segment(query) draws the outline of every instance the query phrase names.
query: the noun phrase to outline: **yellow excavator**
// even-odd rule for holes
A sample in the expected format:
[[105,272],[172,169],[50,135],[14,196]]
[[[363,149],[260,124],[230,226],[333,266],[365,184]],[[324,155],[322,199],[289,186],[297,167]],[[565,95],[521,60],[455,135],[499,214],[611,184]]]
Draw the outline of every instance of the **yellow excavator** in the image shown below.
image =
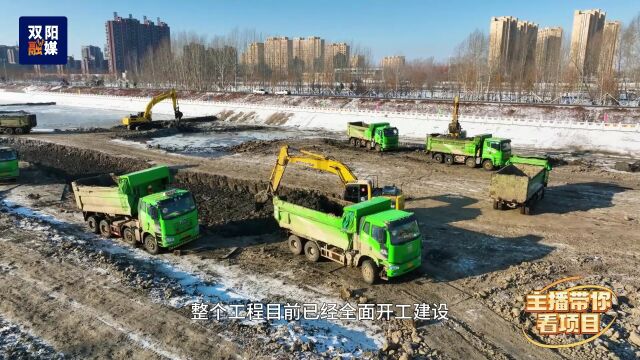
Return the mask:
[[175,119],[180,120],[183,115],[178,106],[177,94],[174,88],[171,90],[160,94],[153,97],[149,103],[148,103],[144,112],[139,112],[123,118],[121,123],[126,126],[129,130],[145,128],[151,126],[152,116],[152,108],[158,103],[166,99],[171,98],[173,105]]
[[454,138],[459,138],[462,136],[464,136],[458,119],[459,115],[459,97],[455,95],[454,100],[454,105],[453,109],[452,118],[448,128],[449,132],[449,137]]
[[301,155],[293,156],[289,155],[289,147],[285,145],[281,147],[277,161],[272,171],[267,194],[272,196],[276,194],[278,188],[287,166],[290,163],[302,163],[307,165],[312,168],[322,171],[329,172],[338,175],[344,186],[344,200],[349,202],[356,203],[368,200],[376,196],[383,196],[391,199],[395,209],[404,209],[405,203],[405,198],[400,189],[394,185],[380,188],[372,179],[358,180],[351,170],[344,164],[336,160],[328,158],[322,155],[303,150],[300,150]]

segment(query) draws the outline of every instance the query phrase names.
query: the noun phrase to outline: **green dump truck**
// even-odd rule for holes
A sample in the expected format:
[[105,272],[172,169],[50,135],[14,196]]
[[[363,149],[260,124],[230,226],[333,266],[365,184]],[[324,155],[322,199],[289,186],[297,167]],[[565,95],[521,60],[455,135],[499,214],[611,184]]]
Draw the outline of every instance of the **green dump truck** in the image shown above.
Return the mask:
[[463,163],[473,168],[480,164],[485,170],[492,170],[496,167],[503,167],[511,155],[511,140],[493,137],[491,134],[483,134],[467,138],[454,138],[446,135],[436,134],[431,134],[426,136],[425,148],[427,153],[437,162],[451,165],[455,163]]
[[369,124],[362,122],[348,122],[347,134],[351,145],[355,147],[364,147],[368,149],[374,149],[378,151],[384,151],[397,149],[399,141],[398,129],[386,122],[380,123],[373,123]]
[[11,135],[14,134],[20,135],[21,134],[26,134],[30,132],[32,128],[37,126],[36,115],[22,111],[0,111],[0,133]]
[[117,177],[113,175],[102,175],[80,179],[72,183],[72,187],[78,207],[82,210],[84,218],[90,230],[105,237],[121,237],[126,243],[135,246],[141,243],[150,254],[157,254],[162,249],[174,249],[199,237],[198,215],[195,202],[190,191],[168,188],[171,180],[169,167],[159,166],[153,168],[131,173]]
[[386,198],[377,198],[344,207],[342,215],[338,216],[286,202],[278,197],[273,198],[274,216],[280,227],[287,229],[290,234],[288,241],[289,248],[296,256],[304,253],[308,260],[316,262],[323,256],[346,266],[361,267],[362,276],[367,283],[372,284],[381,278],[387,279],[407,273],[418,268],[421,264],[422,239],[419,227],[414,215],[406,211],[391,209],[391,201]]
[[17,179],[19,175],[19,167],[18,156],[17,152],[13,149],[8,147],[0,147],[0,181],[13,181]]
[[505,167],[492,175],[490,186],[490,196],[493,201],[493,208],[500,210],[507,208],[520,208],[520,213],[529,215],[536,202],[544,198],[546,188],[548,181],[548,176],[551,166],[548,160],[543,158],[512,156],[507,162]]

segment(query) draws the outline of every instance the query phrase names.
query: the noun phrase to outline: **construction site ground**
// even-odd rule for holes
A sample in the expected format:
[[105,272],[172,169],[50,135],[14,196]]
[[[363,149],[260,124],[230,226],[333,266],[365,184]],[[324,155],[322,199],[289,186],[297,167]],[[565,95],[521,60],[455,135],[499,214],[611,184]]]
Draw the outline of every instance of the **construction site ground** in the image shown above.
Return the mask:
[[[170,153],[132,141],[113,141],[117,133],[91,133],[39,134],[0,140],[4,144],[17,147],[25,156],[23,175],[17,184],[0,185],[0,200],[5,199],[0,214],[0,319],[23,327],[46,343],[44,354],[82,358],[91,357],[182,358],[233,357],[319,358],[340,355],[303,344],[284,345],[277,341],[278,334],[256,327],[190,320],[189,308],[174,308],[149,300],[149,288],[171,291],[172,284],[154,276],[152,260],[107,256],[100,246],[117,240],[90,239],[65,184],[81,174],[118,170],[141,164],[169,164],[193,190],[210,179],[218,190],[196,196],[206,229],[204,237],[184,248],[181,256],[165,253],[161,258],[187,266],[214,278],[222,265],[239,269],[238,284],[266,286],[259,278],[297,289],[307,294],[380,304],[447,303],[449,319],[435,322],[380,321],[376,324],[385,335],[379,351],[367,351],[357,356],[373,358],[501,359],[608,358],[630,359],[639,357],[640,298],[640,174],[618,172],[582,162],[557,165],[551,173],[546,195],[530,217],[513,210],[495,211],[487,194],[491,171],[433,163],[419,150],[382,153],[351,148],[346,140],[318,139],[249,142],[227,149],[224,155],[211,158]],[[367,287],[358,271],[327,261],[311,264],[287,251],[285,236],[270,218],[269,208],[254,208],[251,194],[265,187],[281,144],[329,155],[348,165],[360,179],[375,175],[379,183],[400,185],[407,197],[406,208],[416,214],[423,234],[423,267],[408,276]],[[585,277],[580,282],[608,286],[618,294],[617,321],[607,334],[594,342],[575,348],[551,350],[534,346],[524,339],[521,328],[530,328],[531,320],[522,312],[525,295],[556,280],[576,275]],[[291,164],[282,182],[291,190],[338,197],[343,189],[338,177]],[[66,220],[61,224],[11,207],[22,201],[21,209],[34,209]],[[265,346],[255,344],[256,333],[262,335]],[[234,247],[240,248],[232,256],[222,259]],[[153,282],[154,286],[146,286],[142,278]]]

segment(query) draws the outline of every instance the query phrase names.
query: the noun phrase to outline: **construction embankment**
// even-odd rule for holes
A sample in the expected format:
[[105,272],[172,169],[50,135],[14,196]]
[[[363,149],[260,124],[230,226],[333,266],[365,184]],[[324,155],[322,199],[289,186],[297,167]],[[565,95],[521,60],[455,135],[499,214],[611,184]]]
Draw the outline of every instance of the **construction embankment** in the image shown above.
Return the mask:
[[[224,235],[256,235],[277,230],[277,225],[272,219],[273,208],[270,201],[263,203],[256,201],[256,194],[267,188],[267,182],[241,179],[173,167],[175,187],[189,189],[194,195],[198,207],[201,224],[212,228]],[[0,145],[11,146],[19,152],[22,160],[38,166],[64,178],[68,182],[83,177],[107,173],[122,174],[148,168],[157,164],[129,156],[116,156],[95,150],[79,148],[30,139],[14,138],[0,138]],[[299,204],[322,210],[333,208],[335,204],[328,194],[291,187],[280,187],[279,194]]]

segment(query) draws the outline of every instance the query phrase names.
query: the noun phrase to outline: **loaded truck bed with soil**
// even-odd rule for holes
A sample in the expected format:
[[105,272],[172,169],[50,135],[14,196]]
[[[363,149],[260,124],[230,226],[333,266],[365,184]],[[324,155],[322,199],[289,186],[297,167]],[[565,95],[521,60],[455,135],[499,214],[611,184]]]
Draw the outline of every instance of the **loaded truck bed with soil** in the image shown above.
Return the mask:
[[548,174],[551,169],[549,162],[545,159],[520,157],[515,156],[510,159],[505,167],[492,175],[490,186],[490,195],[493,200],[493,209],[514,208],[519,207],[522,214],[530,214],[535,203],[543,198],[548,181]]
[[172,249],[196,239],[199,234],[198,216],[194,200],[190,192],[179,189],[171,189],[169,185],[171,180],[169,169],[164,165],[116,177],[112,175],[101,175],[77,180],[71,183],[77,206],[83,211],[83,216],[90,230],[106,237],[115,236],[134,246],[141,242],[147,251],[155,255],[161,248]]
[[0,133],[11,135],[15,134],[19,135],[22,134],[26,134],[30,132],[32,128],[37,126],[36,114],[34,114],[23,111],[0,111]]

